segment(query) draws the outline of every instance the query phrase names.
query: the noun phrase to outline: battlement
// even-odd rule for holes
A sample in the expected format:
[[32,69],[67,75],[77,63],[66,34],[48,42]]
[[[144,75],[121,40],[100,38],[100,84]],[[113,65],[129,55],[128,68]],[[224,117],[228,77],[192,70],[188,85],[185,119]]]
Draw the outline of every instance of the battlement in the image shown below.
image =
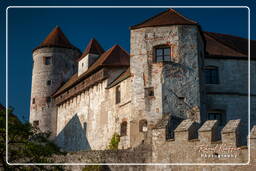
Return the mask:
[[[221,142],[227,144],[231,144],[236,147],[240,145],[240,138],[241,136],[239,131],[240,127],[240,123],[241,121],[240,119],[234,120],[230,120],[224,127],[220,133],[220,130],[218,126],[218,121],[216,120],[207,120],[200,128],[199,124],[195,122],[190,119],[186,119],[181,122],[174,131],[174,138],[168,141],[173,142],[173,141],[182,142],[186,142],[184,141],[190,142],[191,140],[196,141],[200,141],[200,143],[204,143]],[[153,129],[153,136],[158,134],[155,133],[160,131],[162,135],[166,135],[166,133],[167,133],[165,128],[161,128],[159,129]],[[161,136],[162,140],[166,140],[165,136]],[[221,139],[219,135],[219,134],[221,134]]]
[[[190,119],[185,119],[172,130],[168,129],[165,129],[169,127],[157,127],[152,130],[152,142],[153,156],[152,160],[155,162],[200,162],[205,163],[218,162],[222,163],[225,162],[229,163],[240,162],[246,162],[248,158],[248,150],[246,146],[241,146],[240,139],[241,141],[240,126],[241,119],[234,120],[230,120],[221,130],[218,124],[218,120],[208,120],[204,122],[202,126],[195,122]],[[251,140],[251,144],[255,144],[256,140],[256,126],[254,126],[249,137]],[[174,136],[170,139],[166,136],[170,131],[174,131]],[[178,157],[173,158],[174,155]]]

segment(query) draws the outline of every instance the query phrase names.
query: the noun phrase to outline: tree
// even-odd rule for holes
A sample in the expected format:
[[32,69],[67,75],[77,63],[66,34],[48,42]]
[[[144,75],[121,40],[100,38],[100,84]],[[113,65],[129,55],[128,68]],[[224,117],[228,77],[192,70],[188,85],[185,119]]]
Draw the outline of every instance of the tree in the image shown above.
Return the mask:
[[[8,163],[50,163],[54,161],[48,159],[54,154],[63,154],[56,145],[48,140],[50,133],[48,132],[41,132],[37,128],[33,127],[30,123],[22,123],[13,113],[13,109],[8,109],[8,142],[7,140],[8,146]],[[0,111],[0,168],[2,167],[6,170],[63,170],[61,167],[57,166],[52,167],[39,165],[37,166],[12,166],[8,165],[5,161],[6,151],[6,111],[2,108]]]

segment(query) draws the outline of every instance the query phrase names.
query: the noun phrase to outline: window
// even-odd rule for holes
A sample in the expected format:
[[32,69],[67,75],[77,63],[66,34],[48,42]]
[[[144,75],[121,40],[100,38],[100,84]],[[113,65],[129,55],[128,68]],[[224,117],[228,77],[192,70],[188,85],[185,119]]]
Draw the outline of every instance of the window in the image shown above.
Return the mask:
[[44,64],[46,65],[50,65],[51,63],[51,57],[44,57]]
[[140,120],[139,123],[139,131],[142,132],[146,132],[147,130],[147,120],[143,119],[144,120]]
[[145,88],[145,93],[146,97],[154,97],[154,88],[152,87],[148,87],[150,88]]
[[39,120],[35,120],[34,122],[33,120],[33,127],[34,127],[38,128],[39,124]]
[[218,71],[218,67],[212,66],[206,66],[204,70],[205,74],[205,80],[206,84],[219,84],[219,78]]
[[120,132],[120,136],[126,136],[127,134],[127,121],[123,121],[121,124]]
[[116,89],[116,104],[120,103],[121,99],[121,95],[120,86],[117,86]]
[[158,62],[171,61],[171,50],[169,46],[158,46],[156,47],[155,48],[155,62]]
[[52,81],[51,80],[47,80],[47,84],[49,87],[52,83]]
[[35,104],[35,98],[32,99],[32,104]]
[[226,123],[226,119],[225,112],[222,110],[210,110],[212,111],[208,111],[208,120],[217,120],[219,121],[219,125],[222,126]]
[[51,102],[51,97],[46,97],[46,102],[49,103]]

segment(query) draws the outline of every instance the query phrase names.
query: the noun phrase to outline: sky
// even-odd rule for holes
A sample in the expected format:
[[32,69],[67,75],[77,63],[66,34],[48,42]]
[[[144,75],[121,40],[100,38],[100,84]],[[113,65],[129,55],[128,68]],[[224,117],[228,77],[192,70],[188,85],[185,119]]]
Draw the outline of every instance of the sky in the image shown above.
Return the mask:
[[[129,52],[130,50],[130,32],[129,27],[139,23],[167,9],[168,8],[140,8],[83,8],[75,9],[67,8],[63,9],[49,8],[9,8],[7,20],[8,22],[8,86],[8,105],[14,108],[14,112],[21,119],[25,121],[29,119],[29,109],[31,86],[32,64],[32,50],[41,43],[56,25],[60,26],[62,30],[71,43],[83,51],[91,38],[96,38],[105,50],[110,48],[117,43]],[[47,1],[33,1],[29,0],[19,1],[10,1],[0,1],[0,29],[1,27],[0,45],[1,49],[0,54],[0,78],[1,82],[0,87],[0,103],[6,106],[6,51],[5,35],[6,35],[5,25],[6,9],[7,6],[44,5],[48,6],[57,5],[117,5],[121,6],[126,5],[145,5],[149,6],[156,5],[170,6],[199,5],[238,5],[249,6],[251,11],[251,38],[256,40],[255,23],[255,4],[250,3],[254,1],[247,1],[233,0],[232,3],[228,0],[203,1],[203,0],[194,1],[186,0],[164,0],[154,1],[150,0],[146,1],[102,1],[87,1],[75,0],[71,2],[66,0],[60,1],[55,0]],[[248,8],[173,8],[188,18],[198,22],[204,31],[216,32],[234,35],[246,38],[248,37]]]

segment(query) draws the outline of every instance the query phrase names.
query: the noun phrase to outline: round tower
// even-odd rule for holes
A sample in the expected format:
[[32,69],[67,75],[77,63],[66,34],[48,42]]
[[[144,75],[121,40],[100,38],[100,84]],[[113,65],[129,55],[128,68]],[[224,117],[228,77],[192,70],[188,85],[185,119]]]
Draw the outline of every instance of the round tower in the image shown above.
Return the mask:
[[31,94],[30,117],[30,123],[38,128],[42,131],[49,131],[52,133],[51,136],[55,136],[56,132],[56,121],[57,117],[56,113],[56,109],[51,97],[52,94],[69,78],[76,72],[77,72],[76,59],[81,56],[80,50],[72,45],[61,30],[60,27],[55,27],[52,31],[40,45],[33,50],[33,62],[32,85]]

